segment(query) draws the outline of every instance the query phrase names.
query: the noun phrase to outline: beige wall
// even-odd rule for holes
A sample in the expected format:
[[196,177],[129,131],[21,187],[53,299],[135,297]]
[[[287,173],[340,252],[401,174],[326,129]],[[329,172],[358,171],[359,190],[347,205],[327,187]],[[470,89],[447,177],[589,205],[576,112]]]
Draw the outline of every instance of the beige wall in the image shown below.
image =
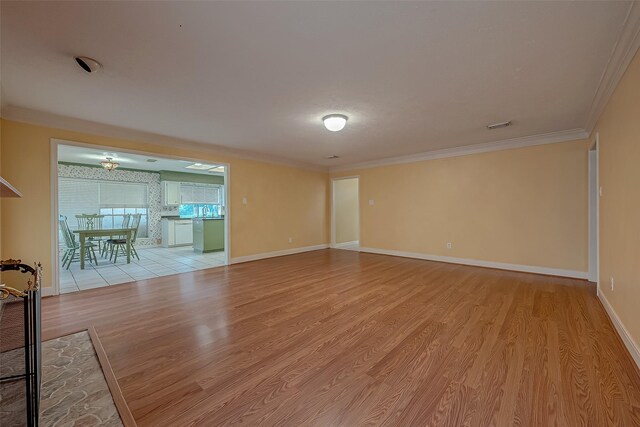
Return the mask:
[[[587,264],[588,142],[583,140],[516,149],[343,172],[334,176],[360,175],[360,246],[365,247],[451,257],[586,272]],[[452,248],[447,250],[446,243],[452,242]],[[373,207],[367,202],[374,200]]]
[[[636,344],[640,344],[640,94],[640,53],[637,53],[611,98],[599,120],[595,130],[599,135],[599,163],[600,182],[603,192],[600,202],[600,288],[615,311]],[[610,286],[610,277],[614,277],[614,292]]]
[[334,181],[333,192],[334,213],[335,227],[335,243],[341,243],[357,241],[359,238],[359,210],[358,187],[358,178],[350,178],[348,179],[340,179]]
[[[329,181],[326,172],[309,170],[225,156],[208,151],[198,151],[99,136],[2,120],[2,136],[1,159],[3,176],[23,192],[23,199],[5,199],[2,203],[2,220],[1,235],[3,255],[21,258],[27,262],[40,261],[44,267],[44,285],[50,287],[51,255],[50,139],[54,138],[125,149],[139,150],[162,155],[172,155],[192,158],[210,162],[230,162],[231,254],[233,258],[261,253],[329,243],[328,210]],[[247,197],[248,204],[242,205],[242,197]],[[293,238],[293,243],[288,243],[289,236]]]

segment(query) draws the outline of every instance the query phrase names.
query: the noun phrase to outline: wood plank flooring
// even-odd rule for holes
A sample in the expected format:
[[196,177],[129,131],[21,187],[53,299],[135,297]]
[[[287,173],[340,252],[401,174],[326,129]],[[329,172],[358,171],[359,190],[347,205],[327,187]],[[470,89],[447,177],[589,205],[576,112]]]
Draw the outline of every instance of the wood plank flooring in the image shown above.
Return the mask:
[[640,426],[640,376],[590,286],[583,281],[336,250],[324,250],[166,277],[44,299],[43,305],[44,339],[94,326],[128,405],[138,426],[229,425],[239,423],[250,425],[387,426]]

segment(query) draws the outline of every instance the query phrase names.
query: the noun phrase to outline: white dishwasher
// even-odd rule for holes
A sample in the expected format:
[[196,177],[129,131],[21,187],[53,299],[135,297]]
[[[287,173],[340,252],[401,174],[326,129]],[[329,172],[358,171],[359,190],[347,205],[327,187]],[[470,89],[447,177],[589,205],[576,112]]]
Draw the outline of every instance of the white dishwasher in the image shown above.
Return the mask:
[[174,243],[176,246],[193,244],[193,224],[192,220],[174,220],[174,233],[175,238]]

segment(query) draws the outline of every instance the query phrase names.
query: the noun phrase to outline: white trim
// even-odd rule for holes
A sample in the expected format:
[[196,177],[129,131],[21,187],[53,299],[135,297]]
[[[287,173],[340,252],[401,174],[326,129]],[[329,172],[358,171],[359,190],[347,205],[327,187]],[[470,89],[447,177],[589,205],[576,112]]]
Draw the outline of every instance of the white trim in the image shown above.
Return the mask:
[[[588,211],[589,223],[589,280],[596,283],[599,290],[600,250],[600,194],[599,159],[599,134],[597,131],[591,140],[589,155],[589,207]],[[592,265],[591,252],[592,246],[595,246],[595,265]],[[592,236],[591,228],[592,224],[592,220],[595,220],[595,236]],[[595,192],[595,212],[592,212],[592,198]],[[592,165],[591,156],[591,152],[595,152],[595,165]],[[593,184],[595,188],[591,188],[592,182],[592,172],[596,175]],[[596,218],[591,218],[593,214]],[[593,237],[595,241],[591,241]],[[592,166],[595,170],[592,171]]]
[[608,301],[603,292],[598,291],[598,296],[610,319],[638,368],[640,369],[640,346],[634,341],[615,311]]
[[51,210],[50,214],[51,218],[51,272],[51,283],[53,295],[59,295],[60,291],[60,285],[59,281],[60,275],[60,255],[59,228],[58,217],[59,213],[58,198],[58,141],[54,139],[50,139],[50,166]]
[[318,250],[326,249],[330,246],[327,244],[322,244],[320,245],[302,247],[283,250],[263,253],[233,258],[231,260],[231,264],[235,264],[259,260],[269,258],[289,255]]
[[359,247],[359,241],[358,240],[354,241],[339,243],[333,243],[330,248],[341,249],[352,249],[354,246]]
[[356,163],[338,166],[330,168],[330,172],[334,172],[377,167],[387,165],[401,164],[452,157],[483,153],[503,150],[555,143],[584,139],[588,138],[589,134],[583,129],[572,129],[563,131],[497,141],[451,148],[424,152],[411,155],[392,157],[368,162]]
[[[58,205],[58,146],[61,145],[103,149],[107,151],[111,151],[115,150],[126,153],[148,155],[174,160],[184,160],[196,162],[202,161],[203,159],[194,158],[172,155],[160,154],[153,152],[98,145],[83,142],[59,139],[55,138],[50,138],[50,157],[51,161],[50,165],[51,195],[51,218],[52,222],[51,226],[52,254],[52,271],[53,277],[51,278],[52,288],[55,296],[59,294],[59,256]],[[231,228],[230,185],[230,171],[231,165],[225,162],[221,162],[215,161],[215,163],[225,167],[224,177],[225,207],[224,235],[225,243],[225,265],[231,265],[231,243],[230,232]]]
[[42,287],[41,290],[41,296],[44,297],[53,296],[58,295],[58,292],[55,291],[53,287]]
[[593,98],[589,111],[585,125],[585,129],[590,133],[595,126],[600,116],[633,58],[640,47],[640,3],[634,0],[630,5],[623,26],[601,77]]
[[364,247],[360,247],[360,252],[379,254],[441,262],[483,267],[505,270],[557,276],[581,279],[587,279],[588,272],[577,271],[533,266],[505,263],[487,261],[426,254],[375,248]]

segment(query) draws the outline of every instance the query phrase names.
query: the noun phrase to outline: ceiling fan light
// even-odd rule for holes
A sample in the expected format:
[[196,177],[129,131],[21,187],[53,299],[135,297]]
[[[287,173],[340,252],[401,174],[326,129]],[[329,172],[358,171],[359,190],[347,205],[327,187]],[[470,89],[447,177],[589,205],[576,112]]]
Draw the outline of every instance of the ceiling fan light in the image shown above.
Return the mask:
[[103,168],[110,172],[111,171],[115,169],[119,166],[119,163],[115,162],[112,161],[114,160],[110,157],[106,157],[108,158],[104,161],[100,162]]

